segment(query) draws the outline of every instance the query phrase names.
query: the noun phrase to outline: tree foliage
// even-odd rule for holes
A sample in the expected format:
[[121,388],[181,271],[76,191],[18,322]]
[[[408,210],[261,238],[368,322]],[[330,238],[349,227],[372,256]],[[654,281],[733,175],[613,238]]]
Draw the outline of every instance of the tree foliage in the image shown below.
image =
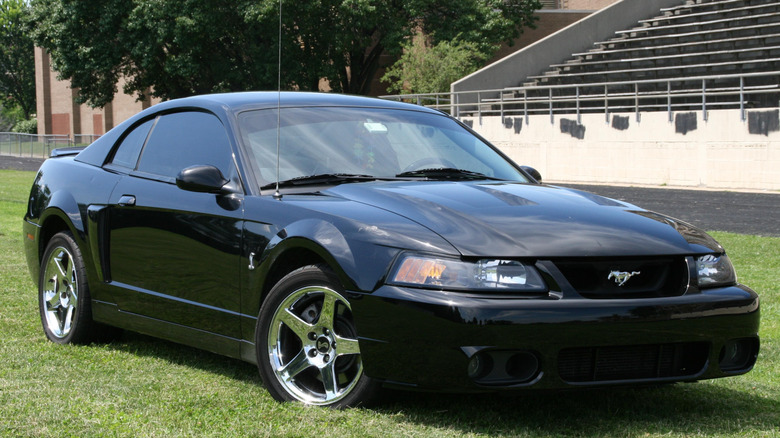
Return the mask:
[[390,83],[388,90],[392,92],[405,93],[437,93],[449,91],[451,83],[476,70],[488,57],[488,53],[480,51],[475,43],[461,41],[457,38],[450,41],[442,41],[435,45],[430,45],[423,36],[418,36],[409,44],[405,46],[403,55],[383,76],[382,81]]
[[24,119],[24,116],[18,106],[13,106],[3,105],[3,102],[0,101],[0,132],[7,132],[11,131],[15,124],[19,121]]
[[20,108],[25,118],[29,118],[31,114],[35,112],[35,77],[34,46],[28,30],[29,7],[24,0],[0,0],[0,103],[5,107],[16,107]]
[[[127,93],[151,94],[165,99],[201,93],[253,89],[277,89],[278,0],[33,0],[33,14],[37,25],[34,32],[35,41],[50,52],[55,70],[79,89],[82,99],[94,106],[102,106],[111,101],[121,77],[127,78],[123,89]],[[533,12],[541,6],[537,0],[304,0],[293,3],[288,0],[282,3],[282,89],[317,90],[324,78],[334,91],[367,95],[380,67],[380,54],[400,56],[404,43],[421,30],[432,42],[449,41],[459,34],[461,39],[488,53],[497,43],[515,38],[522,27],[534,24]]]
[[37,134],[37,118],[31,118],[29,119],[21,120],[15,123],[12,129],[12,132],[20,133],[33,134]]

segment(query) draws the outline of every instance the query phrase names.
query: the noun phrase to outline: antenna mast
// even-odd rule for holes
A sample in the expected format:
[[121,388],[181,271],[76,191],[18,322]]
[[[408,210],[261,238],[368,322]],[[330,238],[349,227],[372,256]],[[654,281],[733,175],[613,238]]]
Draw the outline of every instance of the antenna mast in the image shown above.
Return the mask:
[[277,200],[281,200],[282,196],[279,190],[280,156],[280,136],[281,114],[281,67],[282,45],[282,0],[279,0],[279,22],[278,31],[279,35],[278,42],[278,66],[277,89],[277,125],[276,176],[276,189],[273,197]]

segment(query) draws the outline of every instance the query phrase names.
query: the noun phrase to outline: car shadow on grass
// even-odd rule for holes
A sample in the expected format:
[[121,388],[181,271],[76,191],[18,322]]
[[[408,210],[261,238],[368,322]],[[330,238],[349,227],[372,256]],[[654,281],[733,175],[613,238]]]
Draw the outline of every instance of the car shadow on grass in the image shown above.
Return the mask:
[[108,348],[142,357],[149,357],[166,361],[174,365],[182,365],[190,368],[197,369],[243,381],[256,383],[262,385],[256,366],[243,361],[181,344],[129,331],[122,331],[117,338],[106,344]]
[[462,433],[513,436],[531,434],[559,436],[638,436],[647,434],[656,435],[723,435],[740,434],[774,436],[780,423],[780,401],[754,393],[752,389],[738,390],[727,387],[718,381],[670,384],[652,387],[594,389],[565,391],[545,391],[537,390],[508,394],[456,395],[392,393],[393,400],[377,409],[382,412],[405,414],[408,420],[429,426],[454,429]]
[[[637,436],[649,434],[696,435],[710,436],[741,434],[773,436],[780,424],[780,401],[759,394],[750,384],[749,376],[718,380],[633,388],[625,387],[563,391],[531,390],[493,394],[444,394],[385,390],[378,404],[365,409],[405,422],[418,424],[425,427],[453,431],[459,434],[483,434],[493,436],[541,435],[562,436]],[[132,332],[126,332],[106,347],[140,356],[146,356],[263,386],[256,366],[242,361]]]

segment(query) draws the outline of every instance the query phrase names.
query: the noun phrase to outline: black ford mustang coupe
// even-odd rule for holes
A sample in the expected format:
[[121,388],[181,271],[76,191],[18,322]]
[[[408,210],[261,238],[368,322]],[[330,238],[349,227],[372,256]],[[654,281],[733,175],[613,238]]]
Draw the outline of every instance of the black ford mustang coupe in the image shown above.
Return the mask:
[[563,388],[690,381],[743,374],[752,369],[758,353],[759,297],[739,283],[725,250],[703,231],[669,217],[589,193],[540,184],[538,172],[516,164],[455,119],[424,107],[367,98],[307,93],[240,93],[194,97],[161,103],[135,115],[84,149],[58,150],[42,165],[32,188],[24,224],[24,238],[29,269],[39,288],[40,315],[46,336],[56,343],[88,343],[112,326],[144,333],[257,363],[265,386],[276,399],[339,407],[354,405],[370,400],[381,386],[426,390],[491,391],[526,388]]

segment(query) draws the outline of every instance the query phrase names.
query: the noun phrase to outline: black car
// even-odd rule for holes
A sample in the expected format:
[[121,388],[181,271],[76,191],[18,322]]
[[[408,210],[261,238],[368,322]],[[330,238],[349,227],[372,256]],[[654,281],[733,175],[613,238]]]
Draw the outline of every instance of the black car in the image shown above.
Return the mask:
[[541,184],[537,171],[519,166],[458,121],[440,112],[409,104],[329,94],[272,92],[209,95],[164,102],[135,115],[84,149],[58,150],[42,165],[32,188],[23,229],[29,268],[39,287],[40,314],[46,336],[56,343],[89,343],[113,325],[257,363],[265,386],[276,399],[340,407],[371,400],[380,387],[469,392],[533,388],[564,388],[691,381],[744,374],[753,368],[759,349],[759,297],[739,282],[727,255],[716,241],[692,225],[618,201],[575,190]]

